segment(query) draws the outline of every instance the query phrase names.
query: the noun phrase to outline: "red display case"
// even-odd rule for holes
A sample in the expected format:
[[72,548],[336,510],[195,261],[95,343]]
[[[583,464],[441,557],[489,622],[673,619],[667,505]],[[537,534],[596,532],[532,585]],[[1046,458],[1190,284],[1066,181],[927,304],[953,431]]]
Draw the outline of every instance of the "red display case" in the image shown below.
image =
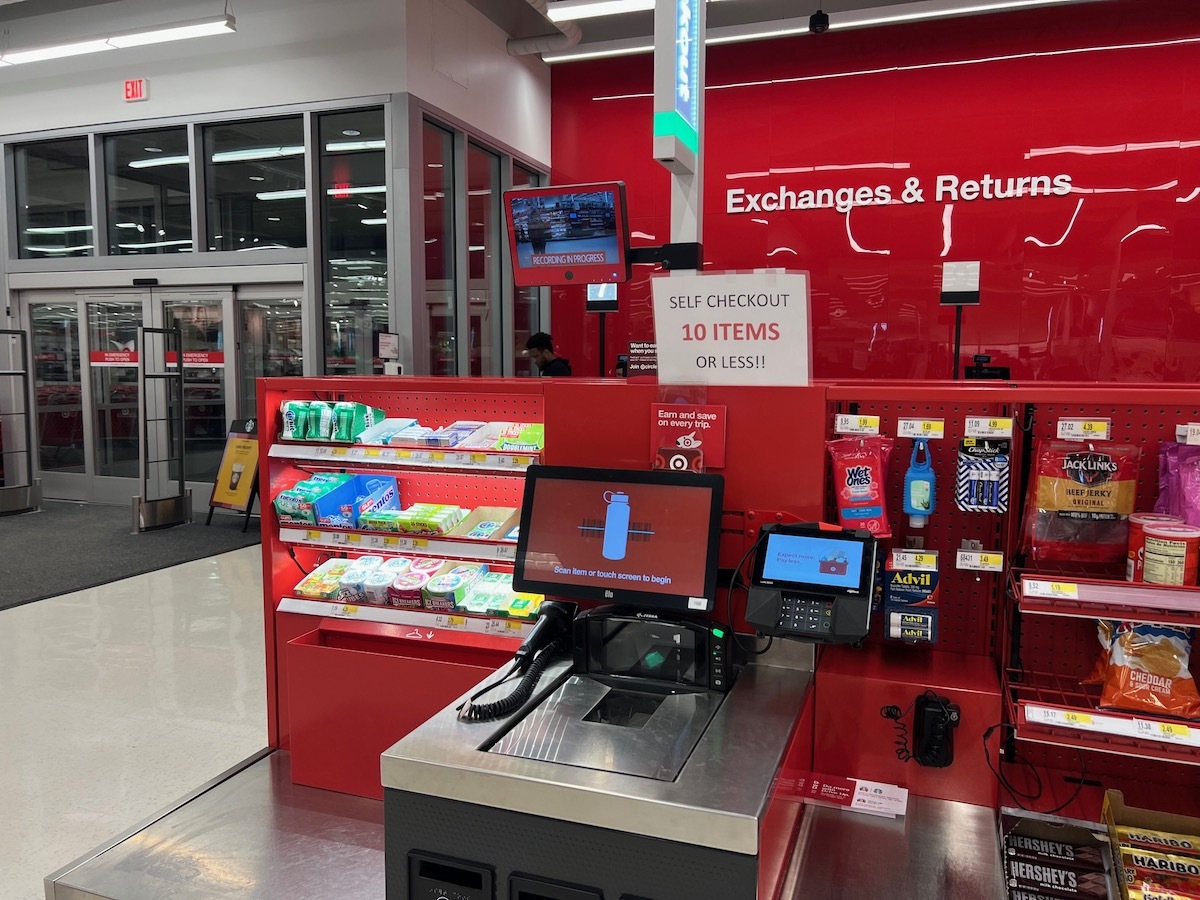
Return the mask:
[[[305,784],[378,798],[378,754],[510,658],[530,625],[519,620],[310,600],[294,596],[296,582],[325,558],[365,554],[422,555],[488,563],[493,569],[510,572],[514,545],[446,536],[425,538],[313,526],[279,525],[270,499],[312,472],[386,473],[397,478],[404,507],[416,502],[455,503],[465,507],[522,505],[525,467],[533,463],[647,469],[651,455],[651,408],[655,403],[694,398],[663,394],[656,385],[619,382],[331,377],[266,379],[259,381],[258,408],[262,411],[261,476],[269,735],[271,746],[291,750],[294,777]],[[723,565],[733,568],[762,522],[820,518],[824,497],[822,432],[826,406],[824,389],[708,389],[704,402],[728,408],[727,456],[743,463],[720,470],[726,479],[721,556]],[[360,402],[437,427],[462,419],[544,423],[547,439],[544,453],[463,452],[454,448],[389,448],[279,441],[281,403],[293,399]],[[730,615],[725,596],[713,615]],[[781,478],[773,467],[796,475]]]

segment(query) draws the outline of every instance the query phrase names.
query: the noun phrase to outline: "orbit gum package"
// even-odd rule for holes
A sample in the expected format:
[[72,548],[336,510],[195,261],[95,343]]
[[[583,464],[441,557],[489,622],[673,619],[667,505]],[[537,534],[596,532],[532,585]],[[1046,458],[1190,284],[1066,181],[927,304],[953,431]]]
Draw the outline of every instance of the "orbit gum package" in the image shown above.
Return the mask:
[[883,437],[854,437],[831,441],[827,445],[833,461],[833,479],[839,523],[844,528],[865,529],[876,537],[890,537],[891,531],[887,513],[885,491],[885,477],[894,443],[894,439]]
[[1133,511],[1136,498],[1140,447],[1130,444],[1092,443],[1041,440],[1036,450],[1023,531],[1025,549],[1035,560],[1095,563],[1117,563],[1125,560],[1128,546],[1128,517]]

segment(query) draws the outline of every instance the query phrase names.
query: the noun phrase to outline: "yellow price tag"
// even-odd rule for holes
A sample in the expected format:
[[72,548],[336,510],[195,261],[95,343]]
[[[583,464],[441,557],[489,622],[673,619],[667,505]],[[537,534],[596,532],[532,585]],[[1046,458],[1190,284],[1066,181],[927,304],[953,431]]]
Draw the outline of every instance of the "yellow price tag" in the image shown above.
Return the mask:
[[430,455],[432,460],[440,462],[446,460],[446,453],[438,451],[440,452],[434,452]]
[[305,534],[305,539],[309,541],[316,541],[321,539],[321,532],[314,530],[308,530]]
[[518,456],[515,460],[516,464],[522,466],[526,466],[530,465],[532,461],[530,457],[526,456]]
[[401,449],[396,451],[397,458],[402,459],[410,459],[412,456],[412,450]]
[[381,450],[377,448],[367,448],[365,452],[368,458],[378,458],[381,454]]
[[1092,716],[1088,714],[1076,712],[1065,712],[1064,717],[1065,721],[1072,724],[1084,725],[1088,725],[1092,724],[1093,720]]
[[448,616],[448,627],[464,627],[467,622],[467,618],[464,616]]
[[936,567],[937,563],[937,558],[934,554],[922,553],[918,553],[914,555],[914,562],[916,566],[923,567],[929,566],[932,567]]
[[347,539],[348,543],[355,544],[361,543],[362,539],[362,535],[356,534],[348,534]]
[[1057,596],[1078,597],[1078,586],[1074,584],[1052,582],[1050,588],[1051,592]]
[[470,458],[472,463],[477,464],[482,464],[487,462],[487,455],[483,453],[473,453]]
[[347,604],[341,607],[341,610],[344,615],[351,616],[357,615],[359,611],[359,606]]
[[428,547],[429,541],[425,539],[415,539],[411,542],[411,546],[415,549],[424,549]]
[[348,453],[348,448],[344,447],[336,447],[332,449],[332,454],[336,456],[340,456],[345,457]]
[[1003,565],[1002,556],[994,554],[985,553],[981,553],[979,557],[980,565],[984,567],[1001,566]]
[[1168,723],[1159,723],[1160,733],[1165,736],[1185,738],[1189,737],[1191,731],[1187,725]]
[[396,537],[385,537],[383,542],[386,549],[398,549],[400,544],[400,539]]
[[1107,427],[1107,423],[1090,421],[1082,423],[1082,431],[1086,434],[1093,434],[1100,433],[1106,430]]
[[505,620],[507,630],[518,631],[522,629],[524,623],[523,622],[511,619]]

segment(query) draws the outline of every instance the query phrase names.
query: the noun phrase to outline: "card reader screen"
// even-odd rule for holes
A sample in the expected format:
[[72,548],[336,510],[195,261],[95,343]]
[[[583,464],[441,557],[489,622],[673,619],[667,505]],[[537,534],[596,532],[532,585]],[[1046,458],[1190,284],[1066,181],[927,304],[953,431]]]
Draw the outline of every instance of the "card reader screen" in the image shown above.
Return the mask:
[[761,575],[764,580],[825,586],[844,589],[859,589],[862,572],[863,544],[856,541],[837,540],[805,535],[777,534],[768,536]]

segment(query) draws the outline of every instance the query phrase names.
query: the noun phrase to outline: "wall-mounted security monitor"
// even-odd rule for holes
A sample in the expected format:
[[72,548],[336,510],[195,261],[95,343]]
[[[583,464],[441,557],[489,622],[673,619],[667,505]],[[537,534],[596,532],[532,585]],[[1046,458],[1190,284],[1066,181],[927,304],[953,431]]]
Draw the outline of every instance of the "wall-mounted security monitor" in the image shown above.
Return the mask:
[[620,182],[518,189],[504,193],[504,206],[516,286],[523,287],[580,284],[623,283],[630,278],[629,241],[624,184]]
[[616,470],[532,465],[527,471],[514,573],[515,589],[575,600],[587,600],[666,611],[711,611],[715,597],[724,480],[721,476],[667,471]]

